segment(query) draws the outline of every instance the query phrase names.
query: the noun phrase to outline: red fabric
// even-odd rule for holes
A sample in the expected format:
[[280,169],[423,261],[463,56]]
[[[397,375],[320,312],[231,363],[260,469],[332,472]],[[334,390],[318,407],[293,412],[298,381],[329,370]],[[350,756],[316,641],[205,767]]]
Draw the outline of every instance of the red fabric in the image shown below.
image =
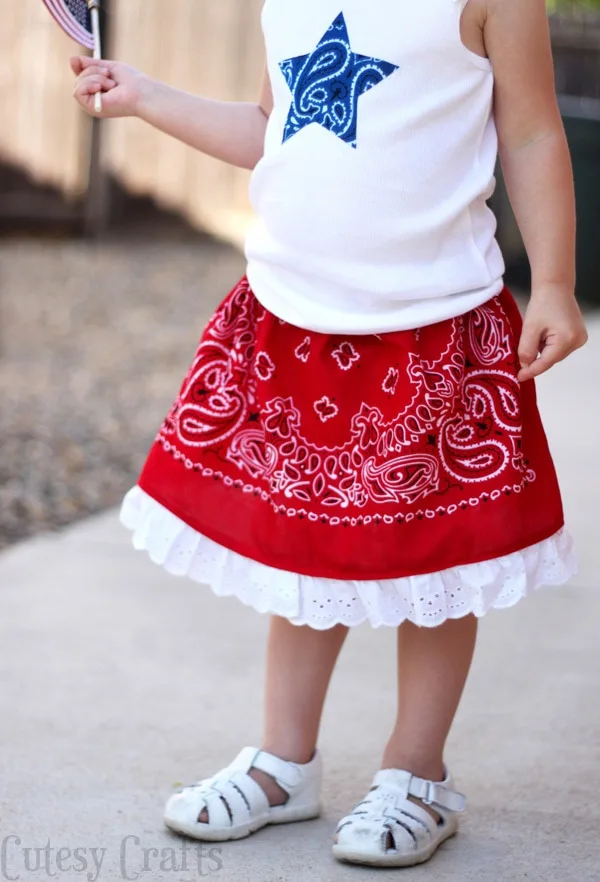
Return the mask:
[[156,439],[139,480],[141,488],[199,532],[242,555],[277,568],[310,575],[340,579],[385,579],[427,573],[505,555],[548,538],[563,526],[562,505],[555,472],[537,407],[534,383],[518,384],[516,350],[522,322],[518,309],[508,290],[467,315],[413,331],[349,337],[311,333],[280,321],[259,304],[244,278],[223,302],[206,329],[180,393]]

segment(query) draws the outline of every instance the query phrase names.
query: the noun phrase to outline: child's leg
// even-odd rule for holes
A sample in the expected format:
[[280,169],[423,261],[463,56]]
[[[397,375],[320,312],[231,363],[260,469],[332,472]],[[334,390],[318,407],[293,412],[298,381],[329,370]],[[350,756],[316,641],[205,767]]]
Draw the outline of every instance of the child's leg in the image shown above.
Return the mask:
[[324,702],[334,667],[348,632],[347,628],[340,625],[321,631],[305,626],[294,626],[286,618],[272,617],[268,644],[265,698],[265,724],[263,749],[289,761],[305,763],[311,759],[316,746]]
[[[316,745],[325,698],[336,661],[349,630],[341,625],[322,631],[305,626],[292,625],[287,619],[272,616],[268,644],[265,695],[265,716],[263,749],[283,759],[299,763],[306,763],[312,758]],[[269,776],[258,770],[253,770],[252,775],[265,790],[272,804],[285,802],[286,795]]]
[[445,745],[468,675],[476,642],[477,618],[469,616],[456,620],[450,620],[436,628],[420,628],[406,621],[398,630],[398,706],[395,726],[384,751],[382,769],[374,779],[374,786],[350,814],[341,820],[334,837],[334,855],[342,860],[378,866],[408,866],[428,860],[442,842],[456,832],[457,822],[453,813],[461,810],[462,796],[447,785],[446,795],[436,795],[435,809],[420,799],[423,789],[412,778],[450,784],[444,764]]
[[[284,760],[303,764],[309,762],[314,753],[326,694],[336,661],[348,632],[347,628],[341,625],[321,631],[305,626],[292,625],[286,618],[272,616],[268,642],[265,698],[265,719],[262,749]],[[251,769],[249,774],[264,790],[271,805],[280,805],[286,802],[287,795],[270,776],[258,769]],[[204,810],[199,818],[201,822],[208,822],[208,813]]]
[[398,711],[395,725],[384,752],[382,768],[397,768],[406,770],[419,777],[440,782],[444,777],[444,747],[469,673],[477,636],[477,620],[473,615],[447,621],[437,628],[420,628],[407,621],[398,629]]

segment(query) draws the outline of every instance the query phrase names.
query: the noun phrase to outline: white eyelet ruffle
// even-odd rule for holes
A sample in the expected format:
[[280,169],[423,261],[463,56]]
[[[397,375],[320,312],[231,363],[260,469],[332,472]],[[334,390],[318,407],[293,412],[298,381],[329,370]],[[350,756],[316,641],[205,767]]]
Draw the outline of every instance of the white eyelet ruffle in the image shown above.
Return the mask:
[[372,626],[397,626],[406,619],[420,626],[437,626],[447,619],[455,619],[472,613],[480,618],[490,610],[510,607],[539,586],[563,584],[578,570],[571,539],[566,529],[537,544],[494,560],[461,566],[431,574],[376,581],[346,581],[312,577],[272,568],[235,553],[197,532],[136,486],[124,498],[120,516],[121,522],[132,531],[134,548],[147,551],[152,560],[173,575],[181,575],[210,586],[217,596],[234,596],[259,612],[279,615],[298,625],[307,625],[322,631],[339,623],[352,627],[368,620]]

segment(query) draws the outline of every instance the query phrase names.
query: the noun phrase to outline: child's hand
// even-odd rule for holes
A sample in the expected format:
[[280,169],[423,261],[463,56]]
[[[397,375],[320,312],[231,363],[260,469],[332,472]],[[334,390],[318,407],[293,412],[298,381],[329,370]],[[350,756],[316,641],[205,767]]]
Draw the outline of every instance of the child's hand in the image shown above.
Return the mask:
[[525,315],[524,324],[518,351],[521,367],[518,378],[521,383],[538,376],[579,348],[587,342],[588,337],[584,322],[577,301],[573,295],[562,291],[557,292],[552,289],[543,289],[533,293]]
[[[108,118],[135,116],[140,102],[151,83],[150,79],[131,66],[118,62],[95,60],[85,56],[71,57],[71,67],[77,78],[74,92],[74,96],[78,102],[90,115]],[[97,92],[102,92],[102,114],[96,114],[94,109],[95,97]]]

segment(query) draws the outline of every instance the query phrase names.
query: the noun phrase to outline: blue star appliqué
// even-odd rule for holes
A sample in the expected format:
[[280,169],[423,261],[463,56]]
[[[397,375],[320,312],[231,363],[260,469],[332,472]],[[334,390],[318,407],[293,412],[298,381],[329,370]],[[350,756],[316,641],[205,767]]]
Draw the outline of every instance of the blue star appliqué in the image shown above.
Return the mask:
[[353,53],[344,14],[340,13],[312,53],[288,59],[279,64],[292,93],[292,105],[285,125],[283,143],[312,123],[319,124],[353,147],[357,147],[358,100],[360,96],[395,72],[399,66],[379,59]]

